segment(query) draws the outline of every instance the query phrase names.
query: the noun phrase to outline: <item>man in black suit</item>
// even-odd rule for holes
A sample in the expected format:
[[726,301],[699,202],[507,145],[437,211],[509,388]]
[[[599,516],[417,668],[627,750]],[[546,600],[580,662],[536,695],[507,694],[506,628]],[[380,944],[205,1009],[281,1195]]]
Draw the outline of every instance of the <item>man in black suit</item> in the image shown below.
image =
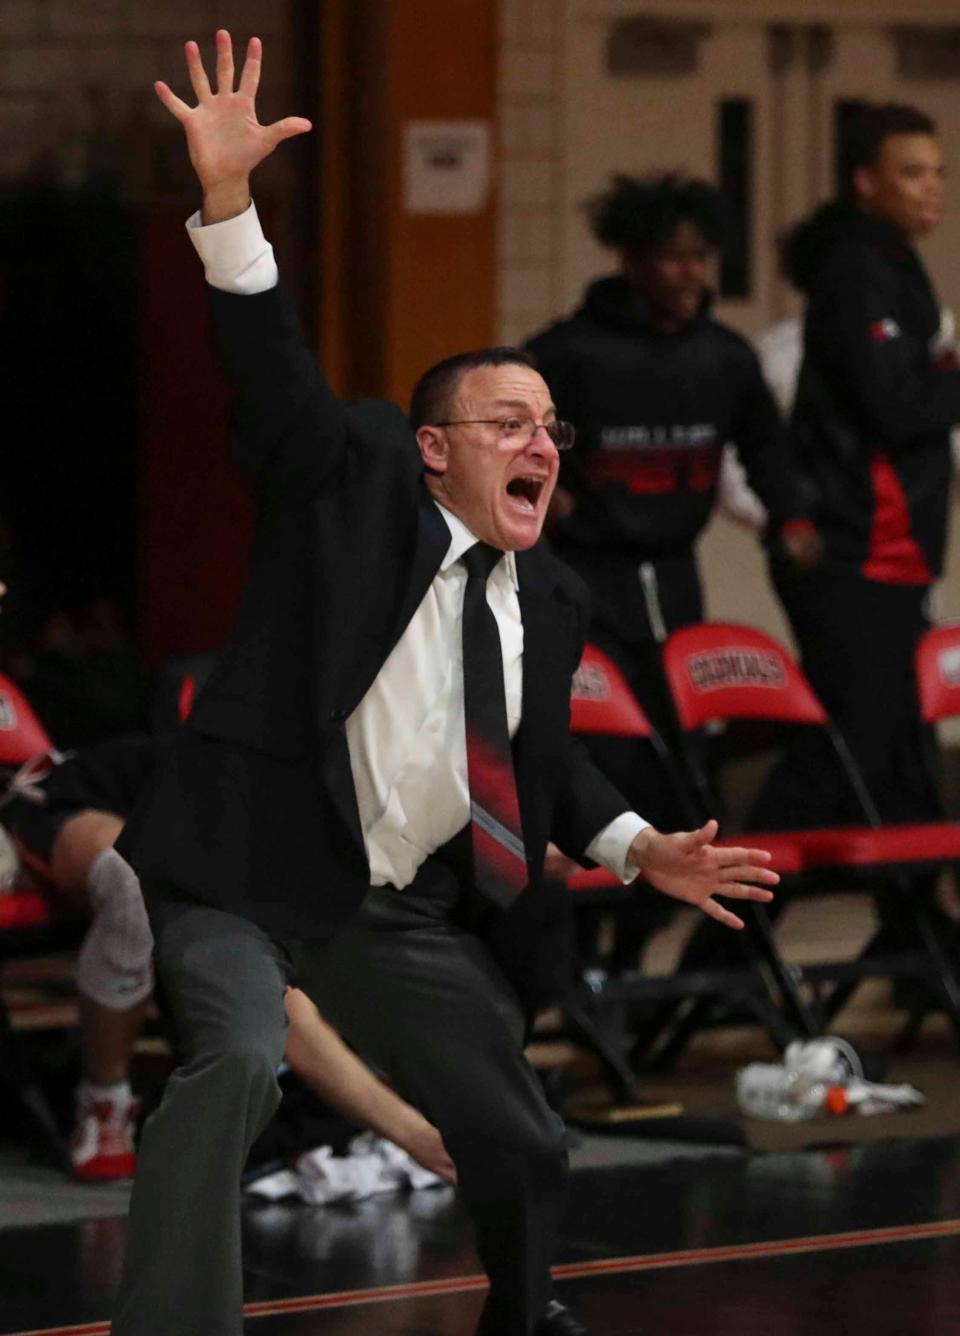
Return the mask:
[[249,1144],[277,1106],[275,1070],[283,1049],[283,987],[294,972],[339,1030],[438,1126],[453,1157],[491,1286],[480,1329],[489,1336],[584,1330],[550,1295],[549,1263],[566,1174],[562,1132],[522,1054],[527,1023],[566,937],[565,909],[541,880],[547,837],[576,857],[590,856],[741,927],[712,894],[767,901],[776,877],[753,851],[714,849],[715,822],[697,832],[662,836],[634,814],[568,738],[568,698],[587,623],[583,585],[537,544],[568,429],[557,421],[546,385],[522,352],[498,349],[449,360],[425,375],[413,397],[412,424],[393,404],[372,401],[344,407],[333,396],[300,335],[249,196],[249,172],[283,139],[311,128],[296,117],[262,128],[255,117],[261,43],[252,39],[236,93],[230,35],[217,33],[217,92],[211,92],[195,42],[185,48],[198,107],[190,108],[161,83],[157,95],[183,125],[203,193],[203,211],[188,226],[206,267],[219,355],[235,390],[234,449],[259,503],[250,579],[235,629],[149,799],[128,825],[123,849],[141,874],[183,1059],[143,1136],[115,1336],[238,1336],[242,1323],[238,1179]]

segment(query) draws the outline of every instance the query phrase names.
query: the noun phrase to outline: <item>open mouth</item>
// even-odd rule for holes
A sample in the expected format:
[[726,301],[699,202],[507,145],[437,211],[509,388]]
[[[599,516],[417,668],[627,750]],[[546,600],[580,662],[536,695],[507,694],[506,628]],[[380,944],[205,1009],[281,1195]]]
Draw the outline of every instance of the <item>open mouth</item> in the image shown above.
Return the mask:
[[531,512],[536,510],[543,488],[545,480],[541,477],[528,475],[512,478],[506,488],[508,496],[523,509]]

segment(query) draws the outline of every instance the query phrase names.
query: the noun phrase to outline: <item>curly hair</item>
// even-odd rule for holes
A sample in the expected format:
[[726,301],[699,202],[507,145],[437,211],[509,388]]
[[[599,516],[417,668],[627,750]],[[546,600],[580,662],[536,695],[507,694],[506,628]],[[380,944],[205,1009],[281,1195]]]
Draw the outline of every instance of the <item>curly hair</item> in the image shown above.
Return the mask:
[[726,207],[718,190],[706,182],[672,172],[637,178],[619,173],[614,175],[609,189],[589,200],[585,206],[591,229],[597,240],[607,247],[633,253],[642,252],[665,242],[681,224],[688,223],[697,228],[712,246],[722,249],[729,240],[730,225]]

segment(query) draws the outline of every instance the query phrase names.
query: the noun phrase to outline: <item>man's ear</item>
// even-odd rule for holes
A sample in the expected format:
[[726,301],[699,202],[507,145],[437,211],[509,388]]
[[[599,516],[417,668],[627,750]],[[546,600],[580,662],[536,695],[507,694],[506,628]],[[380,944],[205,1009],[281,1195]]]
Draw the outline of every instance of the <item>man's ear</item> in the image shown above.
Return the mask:
[[876,193],[876,183],[873,172],[867,167],[863,166],[856,169],[852,178],[855,193],[858,199],[868,204],[872,201]]
[[448,465],[448,444],[445,432],[441,428],[426,425],[419,428],[416,434],[417,441],[426,469],[430,472],[436,474],[442,474],[446,472]]

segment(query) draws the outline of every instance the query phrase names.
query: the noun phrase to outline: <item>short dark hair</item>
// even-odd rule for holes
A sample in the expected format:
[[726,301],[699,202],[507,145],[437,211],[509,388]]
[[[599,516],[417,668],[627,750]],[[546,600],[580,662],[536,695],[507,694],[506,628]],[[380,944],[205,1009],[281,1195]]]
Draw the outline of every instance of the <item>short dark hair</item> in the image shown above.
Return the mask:
[[841,231],[853,219],[860,217],[860,212],[853,201],[843,199],[826,202],[781,234],[777,241],[781,274],[802,294],[809,296],[823,262]]
[[510,346],[495,346],[462,353],[447,357],[430,368],[420,377],[412,392],[409,413],[410,422],[415,431],[421,426],[442,421],[448,414],[452,398],[462,378],[467,372],[480,367],[518,364],[537,370],[535,359],[525,350]]
[[844,183],[847,189],[852,189],[853,175],[859,168],[875,166],[885,140],[897,135],[936,135],[936,124],[931,117],[913,106],[901,104],[877,104],[865,103],[858,114],[850,123],[843,148],[846,179]]
[[643,177],[615,174],[607,191],[592,198],[585,206],[592,232],[603,245],[630,253],[642,252],[662,244],[674,233],[680,224],[689,223],[697,228],[711,245],[721,248],[727,244],[730,228],[726,207],[718,190],[707,182],[686,177],[678,173],[662,173]]

